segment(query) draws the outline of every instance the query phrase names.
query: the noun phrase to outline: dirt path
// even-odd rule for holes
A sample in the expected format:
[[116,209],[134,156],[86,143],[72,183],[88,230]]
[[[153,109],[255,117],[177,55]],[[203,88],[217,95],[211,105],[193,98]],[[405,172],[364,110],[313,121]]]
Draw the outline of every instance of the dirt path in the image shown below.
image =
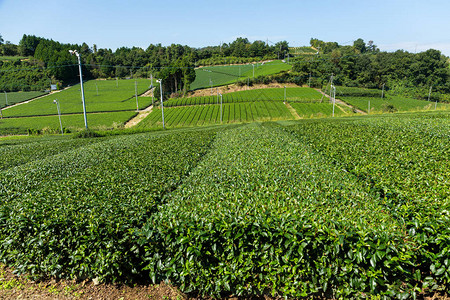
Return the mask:
[[139,111],[138,115],[130,120],[125,124],[125,128],[130,128],[138,124],[139,123],[152,112],[153,106],[154,105],[150,105],[150,106],[146,108],[143,110]]
[[[348,104],[345,102],[341,100],[336,98],[335,100],[337,104],[339,104],[343,106],[349,107],[350,108],[358,113],[363,114],[367,114],[367,113],[353,106]],[[326,94],[319,89],[314,89],[316,90],[322,94],[329,99],[329,95]],[[342,108],[338,106],[343,112],[345,112]]]
[[286,107],[288,108],[295,120],[298,120],[302,118],[298,115],[298,114],[296,110],[287,102],[285,102]]

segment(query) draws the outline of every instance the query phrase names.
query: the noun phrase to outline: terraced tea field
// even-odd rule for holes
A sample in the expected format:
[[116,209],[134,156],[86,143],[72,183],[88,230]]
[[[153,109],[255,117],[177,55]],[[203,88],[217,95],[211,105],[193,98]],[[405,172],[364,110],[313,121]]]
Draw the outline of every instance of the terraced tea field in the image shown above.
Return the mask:
[[[274,88],[256,89],[233,92],[223,94],[222,99],[222,103],[230,103],[254,101],[267,101],[265,100],[276,101],[303,102],[318,102],[322,99],[322,94],[311,88],[303,87],[297,87],[293,88]],[[216,104],[220,103],[220,98],[216,95],[205,97],[198,97],[180,98],[170,99],[164,103],[165,106],[179,106],[188,105],[211,104]]]
[[[136,110],[135,89],[135,80],[93,80],[85,82],[84,87],[87,112],[102,112]],[[83,113],[83,109],[81,104],[80,89],[80,85],[76,85],[63,91],[36,100],[26,104],[13,107],[3,110],[3,117],[35,116],[52,115],[57,114],[56,106],[53,102],[54,98],[59,100],[62,115],[63,114]],[[144,79],[137,79],[138,95],[148,90],[150,84],[150,80]],[[150,105],[151,101],[151,97],[140,98],[139,108],[141,109]]]
[[[450,148],[450,111],[272,122],[172,130],[95,139],[52,137],[0,141],[0,248],[0,259],[20,273],[30,274],[34,278],[48,276],[118,282],[160,282],[165,279],[189,295],[217,296],[232,295],[247,297],[262,295],[292,298],[310,297],[349,298],[379,297],[396,298],[415,298],[450,289],[450,238]],[[192,107],[175,107],[166,109],[179,112]],[[217,105],[204,105],[206,115]]]
[[[222,124],[246,122],[293,119],[292,115],[287,108],[282,102],[265,101],[263,102],[224,103],[223,106]],[[200,105],[196,106],[174,107],[164,108],[165,120],[166,127],[182,127],[197,126],[217,124],[221,124],[220,119],[220,105]],[[162,127],[162,114],[161,109],[154,109],[152,113],[137,125],[137,128],[147,128]]]
[[14,104],[29,100],[30,99],[38,97],[46,94],[47,93],[36,91],[33,91],[29,92],[16,92],[0,93],[0,108],[5,108],[3,107],[14,105]]
[[196,79],[191,85],[191,89],[196,90],[196,89],[207,88],[213,86],[220,86],[233,83],[240,79],[253,78],[253,67],[255,71],[255,76],[275,74],[284,71],[290,70],[292,66],[279,60],[265,63],[256,63],[254,68],[252,64],[240,65],[214,66],[202,67],[195,70],[196,74]]
[[[5,118],[0,120],[0,134],[26,134],[28,130],[42,131],[48,133],[60,133],[60,126],[59,119],[57,115],[52,116],[29,117],[15,118]],[[121,126],[137,114],[136,112],[130,111],[125,111],[123,112],[97,113],[92,113],[87,115],[88,125],[90,129],[97,130],[103,130],[122,127]],[[84,128],[84,118],[82,114],[61,115],[61,123],[64,128],[73,132]]]
[[430,110],[434,110],[436,105],[437,108],[441,109],[448,108],[449,104],[442,103],[438,103],[435,105],[435,102],[429,102],[429,101],[406,98],[395,96],[390,96],[383,99],[379,98],[369,97],[341,97],[340,99],[345,102],[363,111],[368,112],[369,108],[369,100],[370,102],[370,112],[384,112],[407,111]]

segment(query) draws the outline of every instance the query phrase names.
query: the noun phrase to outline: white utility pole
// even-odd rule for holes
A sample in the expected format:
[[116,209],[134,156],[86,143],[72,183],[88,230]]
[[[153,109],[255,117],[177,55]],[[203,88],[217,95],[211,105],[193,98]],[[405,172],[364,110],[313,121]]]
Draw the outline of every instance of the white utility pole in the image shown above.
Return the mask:
[[211,94],[212,97],[213,94],[213,83],[210,77]]
[[223,116],[222,118],[223,112],[223,101],[222,94],[220,94],[220,121],[222,124]]
[[58,113],[60,126],[62,136],[64,134],[63,131],[62,123],[61,120],[61,116],[59,103],[58,99],[54,99],[56,100],[53,100],[53,103],[57,105],[57,109]]
[[160,85],[160,89],[161,103],[162,115],[163,129],[165,129],[164,117],[163,100],[162,83],[162,79],[158,79],[157,81]]
[[385,83],[383,83],[382,88],[382,97],[381,97],[383,100],[384,96],[384,91]]
[[137,110],[139,112],[138,98],[137,91],[137,82],[135,79],[135,96],[136,100]]
[[255,77],[254,64],[252,64],[253,70],[253,79]]
[[284,105],[286,101],[286,86],[284,86]]
[[81,55],[76,51],[78,50],[69,50],[69,53],[72,55],[76,55],[78,59],[79,70],[80,82],[81,89],[81,93],[83,108],[83,112],[84,118],[85,128],[88,129],[87,118],[86,113],[85,100],[84,91],[82,74],[81,61]]
[[369,97],[368,104],[368,114],[370,114],[370,99]]
[[119,85],[118,82],[118,78],[116,76],[116,87],[120,86]]
[[428,101],[430,101],[431,92],[432,90],[432,86],[430,86],[428,98]]

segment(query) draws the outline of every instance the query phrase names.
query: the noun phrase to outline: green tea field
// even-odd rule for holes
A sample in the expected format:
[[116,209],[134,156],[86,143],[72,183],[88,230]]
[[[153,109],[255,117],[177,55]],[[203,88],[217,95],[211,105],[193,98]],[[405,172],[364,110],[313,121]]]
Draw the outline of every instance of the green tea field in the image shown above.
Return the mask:
[[[146,79],[138,79],[136,80],[94,80],[85,82],[84,88],[87,112],[102,112],[136,110],[135,89],[135,81],[137,85],[138,96],[149,89],[150,80]],[[61,114],[83,113],[83,108],[81,104],[80,89],[80,85],[76,85],[72,87],[25,104],[3,110],[3,117],[35,116],[52,115],[58,114],[56,106],[53,102],[54,99],[58,99],[60,104]],[[139,107],[141,109],[150,105],[151,101],[151,96],[144,98],[140,98]]]
[[265,63],[255,63],[253,67],[252,64],[238,65],[216,66],[201,67],[195,70],[196,74],[196,79],[191,85],[191,89],[195,90],[198,89],[224,85],[236,82],[240,79],[253,78],[253,68],[255,70],[254,76],[275,74],[284,71],[290,70],[292,66],[279,60]]
[[[419,298],[450,289],[450,160],[450,111],[438,111],[337,118],[277,121],[171,130],[94,138],[75,139],[68,136],[52,136],[0,140],[0,260],[20,274],[26,274],[35,281],[46,276],[79,280],[92,279],[102,282],[159,284],[164,280],[189,297],[229,297],[320,298],[339,299],[362,298]],[[167,107],[167,122],[182,120],[188,110],[195,110],[205,124],[216,118],[218,105]],[[254,102],[226,104],[239,110],[253,113]],[[275,111],[282,101],[263,101]]]
[[3,107],[9,106],[34,98],[41,96],[46,94],[43,92],[36,91],[33,91],[29,92],[16,92],[0,93],[0,108],[5,108]]
[[[311,88],[303,87],[296,87],[294,88],[291,87],[287,88],[270,88],[246,90],[222,94],[222,103],[230,103],[254,101],[263,101],[267,100],[276,101],[303,102],[317,102],[321,100],[322,94]],[[180,98],[170,99],[164,103],[165,106],[180,106],[187,105],[210,104],[216,104],[220,103],[220,98],[216,94],[206,97],[200,97]]]

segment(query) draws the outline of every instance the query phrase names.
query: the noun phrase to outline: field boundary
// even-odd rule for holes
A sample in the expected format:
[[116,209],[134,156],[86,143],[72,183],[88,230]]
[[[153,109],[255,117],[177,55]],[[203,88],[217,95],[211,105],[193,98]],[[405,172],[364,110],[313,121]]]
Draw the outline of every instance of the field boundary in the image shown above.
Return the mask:
[[297,120],[302,119],[295,109],[287,102],[285,102],[286,107],[288,108],[294,118],[294,120]]
[[150,106],[146,108],[143,110],[139,111],[137,115],[124,124],[125,129],[126,128],[130,128],[135,126],[148,116],[152,111],[153,109],[153,105],[150,105]]
[[[342,105],[353,109],[358,113],[365,115],[368,113],[364,111],[363,111],[358,108],[347,103],[341,100],[336,98],[335,100],[336,102],[337,103]],[[319,89],[314,89],[319,92],[329,99],[329,95],[328,95]],[[340,108],[345,114],[345,111],[340,107]],[[339,105],[338,106],[339,108]]]

